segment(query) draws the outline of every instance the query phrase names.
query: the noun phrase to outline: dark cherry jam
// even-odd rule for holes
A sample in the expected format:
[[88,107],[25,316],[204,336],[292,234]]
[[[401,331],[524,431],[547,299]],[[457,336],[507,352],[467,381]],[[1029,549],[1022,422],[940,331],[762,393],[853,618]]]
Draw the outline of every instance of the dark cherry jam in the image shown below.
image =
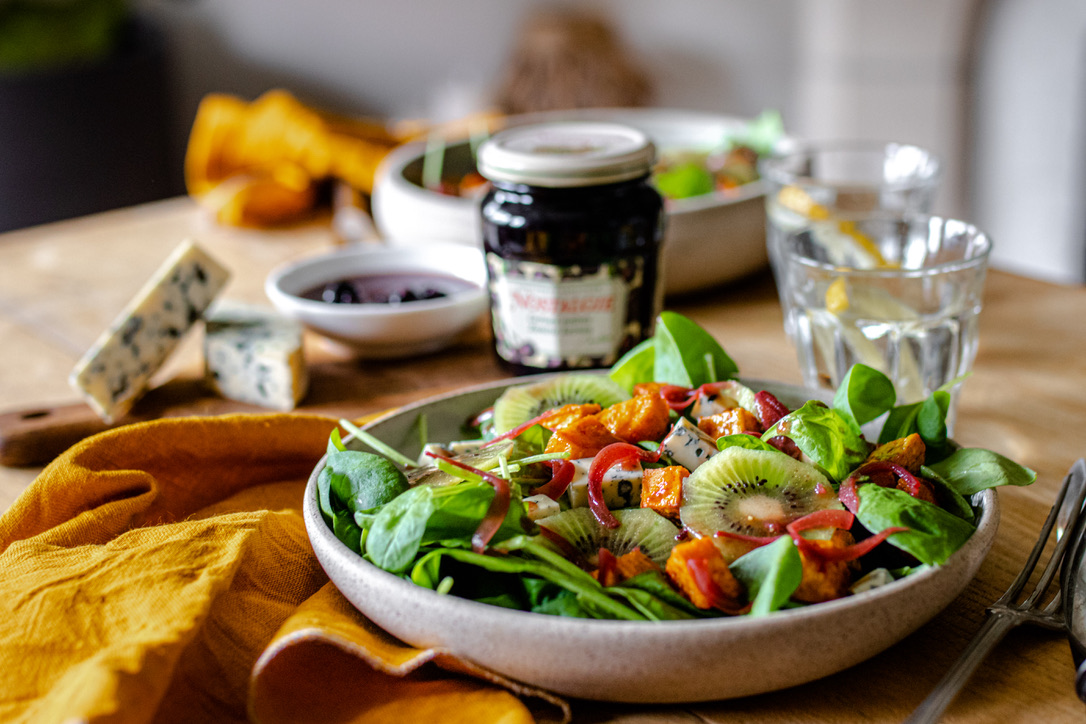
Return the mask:
[[335,280],[307,290],[301,296],[305,299],[343,304],[395,304],[442,298],[475,288],[470,282],[453,276],[433,274],[413,274],[380,274],[355,276]]
[[[638,132],[608,124],[571,124],[552,131],[551,125],[538,127],[540,140],[537,146],[512,144],[516,162],[503,167],[501,154],[487,158],[485,146],[480,155],[480,170],[491,180],[491,188],[481,203],[484,252],[487,258],[495,350],[499,358],[514,374],[607,367],[640,341],[650,336],[663,299],[660,260],[664,216],[661,196],[648,182],[654,147]],[[541,173],[532,173],[532,152],[540,156]],[[584,159],[580,149],[591,148],[592,158]],[[574,150],[566,154],[563,144],[570,144]],[[615,132],[618,142],[607,136]]]

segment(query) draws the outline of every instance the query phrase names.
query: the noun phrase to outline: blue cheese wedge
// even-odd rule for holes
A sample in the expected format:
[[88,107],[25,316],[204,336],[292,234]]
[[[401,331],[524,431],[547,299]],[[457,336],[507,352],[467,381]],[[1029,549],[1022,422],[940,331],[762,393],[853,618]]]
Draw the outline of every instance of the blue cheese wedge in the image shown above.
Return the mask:
[[[608,508],[615,509],[639,506],[643,474],[642,466],[638,465],[634,468],[627,468],[620,466],[615,466],[608,470],[601,482],[603,498]],[[589,506],[588,495],[588,474],[593,458],[584,458],[571,461],[574,467],[574,475],[566,490],[571,507],[585,507]]]
[[715,441],[686,419],[681,416],[669,434],[664,439],[661,444],[665,454],[678,464],[692,471],[718,452]]
[[215,308],[206,321],[204,342],[205,378],[208,385],[220,395],[229,399],[281,411],[292,411],[306,395],[309,383],[303,343],[303,330],[300,324],[261,307],[232,304]]
[[230,276],[229,272],[193,242],[185,241],[175,249],[151,278],[79,361],[69,377],[69,382],[104,421],[112,423],[127,413],[146,390],[151,378],[224,287]]

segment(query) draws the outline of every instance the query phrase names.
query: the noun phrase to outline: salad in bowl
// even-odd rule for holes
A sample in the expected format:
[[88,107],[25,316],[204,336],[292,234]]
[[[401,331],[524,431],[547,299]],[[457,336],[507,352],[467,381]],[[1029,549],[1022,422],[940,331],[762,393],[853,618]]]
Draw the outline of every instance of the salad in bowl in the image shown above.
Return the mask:
[[422,454],[410,456],[368,431],[341,420],[350,444],[334,429],[324,458],[314,473],[315,500],[325,527],[360,560],[415,587],[504,609],[570,618],[657,622],[780,615],[792,609],[825,606],[944,566],[976,533],[978,495],[998,486],[1031,484],[1035,473],[990,450],[958,447],[946,436],[947,389],[921,402],[897,406],[891,381],[872,368],[855,365],[831,399],[784,400],[765,386],[738,377],[737,365],[706,331],[682,315],[664,312],[653,337],[628,353],[608,373],[566,373],[508,385],[491,404],[466,414],[460,439],[428,440],[425,412],[413,421]]

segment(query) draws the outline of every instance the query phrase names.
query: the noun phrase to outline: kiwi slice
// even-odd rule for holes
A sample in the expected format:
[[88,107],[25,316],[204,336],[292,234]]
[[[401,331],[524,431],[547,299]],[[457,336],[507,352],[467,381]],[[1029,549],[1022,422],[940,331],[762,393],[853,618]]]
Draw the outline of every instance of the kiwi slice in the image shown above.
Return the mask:
[[736,446],[723,449],[700,466],[684,481],[680,517],[683,524],[696,534],[704,536],[723,531],[755,536],[770,536],[784,533],[787,523],[818,510],[843,508],[830,482],[817,468],[778,451],[751,449]]
[[493,430],[498,434],[506,432],[552,408],[568,404],[583,404],[594,403],[606,407],[629,398],[629,394],[621,385],[604,375],[595,374],[573,373],[533,383],[507,388],[495,402],[493,413]]
[[639,547],[644,554],[659,564],[664,564],[676,542],[680,529],[668,519],[648,508],[630,508],[611,511],[620,524],[617,528],[611,529],[600,524],[588,507],[578,507],[566,510],[539,520],[538,524],[565,538],[592,566],[596,566],[600,549],[604,547],[617,557],[626,554]]

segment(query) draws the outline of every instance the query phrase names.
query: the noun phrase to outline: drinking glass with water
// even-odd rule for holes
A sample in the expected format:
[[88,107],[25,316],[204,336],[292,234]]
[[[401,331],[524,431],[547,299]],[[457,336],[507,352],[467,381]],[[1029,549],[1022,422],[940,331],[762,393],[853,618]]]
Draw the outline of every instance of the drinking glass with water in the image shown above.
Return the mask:
[[979,317],[991,243],[988,237],[974,226],[963,221],[922,214],[877,211],[816,221],[784,235],[781,248],[782,298],[786,322],[795,345],[806,385],[834,389],[854,363],[862,363],[884,372],[894,382],[899,404],[917,402],[970,370],[977,351]]

